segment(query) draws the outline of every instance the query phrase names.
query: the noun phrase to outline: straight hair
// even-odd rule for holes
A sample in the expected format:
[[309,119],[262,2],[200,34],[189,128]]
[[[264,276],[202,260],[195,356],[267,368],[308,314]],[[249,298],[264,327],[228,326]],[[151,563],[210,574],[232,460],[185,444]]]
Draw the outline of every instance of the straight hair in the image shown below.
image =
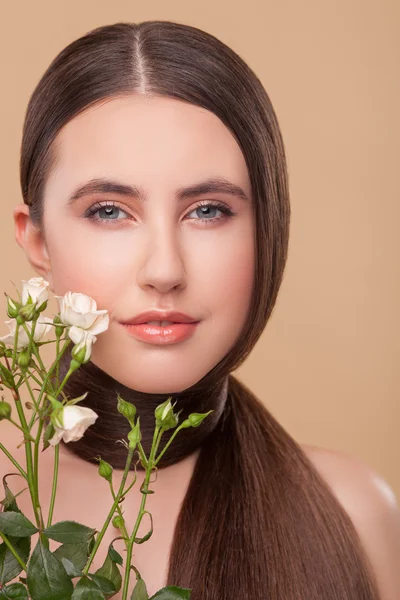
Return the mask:
[[[24,123],[20,165],[20,179],[24,202],[29,205],[32,223],[43,231],[43,201],[46,182],[57,158],[57,134],[66,123],[91,106],[120,96],[135,94],[173,98],[196,105],[214,113],[233,134],[243,153],[250,177],[256,227],[256,259],[253,295],[247,323],[235,347],[217,366],[214,374],[228,376],[227,400],[224,411],[200,452],[177,522],[169,561],[168,584],[192,588],[192,600],[231,600],[235,598],[264,600],[379,600],[375,575],[350,517],[300,446],[284,429],[260,400],[242,383],[230,373],[244,361],[258,340],[272,313],[283,277],[288,251],[290,208],[285,150],[277,118],[268,95],[259,79],[242,58],[214,36],[195,27],[168,21],[148,21],[139,23],[117,23],[96,28],[69,44],[50,64],[30,98]],[[99,448],[99,438],[89,439],[89,453],[107,452],[118,462],[116,445],[103,434]],[[115,404],[115,393],[99,380],[97,384],[102,404],[109,414],[109,407]],[[108,425],[118,436],[127,432],[121,428],[121,421],[116,414]],[[86,387],[83,375],[79,385]]]

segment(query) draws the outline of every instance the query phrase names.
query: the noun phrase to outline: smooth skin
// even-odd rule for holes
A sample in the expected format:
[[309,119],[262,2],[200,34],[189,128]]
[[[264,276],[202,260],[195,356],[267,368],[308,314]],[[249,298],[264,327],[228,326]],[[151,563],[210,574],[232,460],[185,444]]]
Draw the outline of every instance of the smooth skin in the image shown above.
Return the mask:
[[[77,116],[60,131],[57,137],[58,159],[45,188],[44,211],[44,237],[33,227],[25,203],[14,208],[15,236],[36,273],[49,280],[51,290],[59,296],[70,290],[88,294],[110,312],[110,328],[93,344],[92,361],[123,384],[138,390],[151,393],[181,391],[194,384],[225,356],[237,340],[249,309],[254,267],[254,215],[249,178],[244,158],[234,137],[215,115],[199,107],[173,99],[132,95],[100,103]],[[352,518],[377,574],[382,600],[398,600],[400,587],[400,512],[392,490],[376,472],[360,460],[340,452],[304,445],[305,451]],[[198,452],[186,459],[159,472],[155,494],[149,497],[148,508],[154,517],[155,531],[149,541],[135,549],[134,561],[146,582],[150,595],[165,584],[168,555],[180,503],[184,497]],[[110,504],[105,482],[98,477],[96,467],[62,450],[60,476],[54,520],[73,518],[91,526],[102,524]],[[166,346],[146,344],[129,335],[121,323],[145,310],[155,307],[183,311],[201,321],[194,335],[183,343]],[[177,202],[178,190],[214,178],[228,182],[242,189],[247,199],[225,192],[191,195]],[[67,202],[76,189],[94,178],[106,179],[136,188],[139,195],[127,195],[115,192],[87,193],[72,203]],[[42,456],[41,484],[43,492],[51,488],[51,455],[46,451]],[[134,489],[126,513],[132,519],[136,517],[141,495]],[[114,208],[100,208],[90,221],[86,212],[98,202],[117,204]],[[220,202],[235,215],[229,217],[215,207],[201,208],[199,203]],[[7,424],[3,443],[15,450],[15,432]],[[8,460],[0,456],[0,475],[11,469]],[[77,501],[77,492],[81,498],[90,498],[90,504]],[[104,550],[93,566],[101,566]],[[111,529],[104,545],[117,533]],[[115,471],[115,486],[121,474]],[[138,534],[147,532],[146,523]]]

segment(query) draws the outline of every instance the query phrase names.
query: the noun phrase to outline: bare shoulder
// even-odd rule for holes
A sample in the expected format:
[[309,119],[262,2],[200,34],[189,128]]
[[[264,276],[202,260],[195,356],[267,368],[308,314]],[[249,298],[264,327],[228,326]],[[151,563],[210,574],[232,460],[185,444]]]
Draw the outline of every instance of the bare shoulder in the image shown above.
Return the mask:
[[352,520],[376,573],[381,594],[381,600],[398,600],[400,587],[400,510],[396,496],[386,480],[362,459],[344,452],[302,444],[302,448],[315,467],[328,484]]

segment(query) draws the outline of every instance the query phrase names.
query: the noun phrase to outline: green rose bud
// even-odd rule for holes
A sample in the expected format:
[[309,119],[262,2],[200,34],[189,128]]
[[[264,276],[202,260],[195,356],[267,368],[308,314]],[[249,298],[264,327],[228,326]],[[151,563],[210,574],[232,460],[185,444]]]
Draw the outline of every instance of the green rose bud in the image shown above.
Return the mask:
[[181,423],[180,427],[183,428],[196,427],[200,425],[207,415],[208,416],[211,412],[215,412],[212,409],[208,412],[203,414],[197,413],[191,413],[188,418]]
[[170,413],[169,417],[163,421],[162,428],[165,432],[166,431],[177,426],[179,421],[178,415],[173,413]]
[[113,518],[112,523],[112,525],[116,528],[121,530],[123,528],[124,524],[123,518],[119,515],[117,515]]
[[59,315],[56,315],[53,320],[54,324],[60,324],[54,328],[56,337],[59,338],[61,337],[65,329],[65,325],[64,324],[63,326],[62,321]]
[[8,402],[2,401],[0,401],[0,421],[9,419],[11,415],[11,406]]
[[100,458],[98,472],[100,476],[104,478],[108,481],[111,482],[112,478],[113,469],[111,465],[105,461]]
[[38,317],[38,313],[36,309],[36,305],[30,303],[23,306],[19,309],[19,315],[23,320],[24,321],[31,321]]
[[20,304],[16,303],[7,295],[7,313],[10,318],[16,318],[19,312]]
[[52,406],[52,412],[50,416],[50,421],[55,428],[58,428],[62,426],[62,413],[64,408],[63,404],[59,401],[53,396],[48,393],[46,395]]
[[170,419],[173,414],[173,407],[171,403],[171,396],[167,400],[158,406],[156,408],[154,413],[156,418],[156,427],[163,427],[165,422],[166,424]]
[[78,346],[76,345],[75,345],[72,350],[71,354],[75,361],[79,363],[80,365],[84,363],[86,358],[86,347],[84,346],[77,350]]
[[31,360],[31,354],[28,349],[25,349],[20,352],[17,360],[18,364],[21,369],[21,371],[25,372],[28,368],[30,364]]
[[129,446],[130,449],[135,449],[138,443],[141,441],[142,437],[140,430],[140,417],[138,417],[137,422],[136,424],[128,434]]
[[136,408],[133,404],[129,402],[124,400],[121,396],[118,395],[118,400],[117,409],[122,416],[124,416],[130,423],[133,428],[134,425],[134,419],[136,415]]

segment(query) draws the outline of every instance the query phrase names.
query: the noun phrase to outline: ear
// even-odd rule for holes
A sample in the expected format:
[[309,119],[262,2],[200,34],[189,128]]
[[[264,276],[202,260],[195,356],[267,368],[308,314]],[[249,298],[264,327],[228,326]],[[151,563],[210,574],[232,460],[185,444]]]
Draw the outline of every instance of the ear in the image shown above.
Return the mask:
[[50,289],[54,292],[51,271],[51,264],[45,241],[44,236],[41,230],[34,226],[30,217],[29,206],[25,204],[19,204],[14,208],[13,213],[15,228],[15,237],[18,244],[24,251],[30,263],[37,273],[48,281]]

